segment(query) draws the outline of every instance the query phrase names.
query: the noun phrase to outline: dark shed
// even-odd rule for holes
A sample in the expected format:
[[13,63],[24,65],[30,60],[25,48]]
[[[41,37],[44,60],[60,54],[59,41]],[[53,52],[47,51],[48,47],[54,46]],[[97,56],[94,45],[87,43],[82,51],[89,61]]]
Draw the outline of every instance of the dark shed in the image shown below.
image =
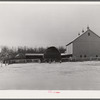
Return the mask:
[[57,48],[52,46],[52,47],[47,48],[44,54],[44,60],[48,62],[50,61],[53,62],[51,61],[56,61],[56,62],[61,60],[61,55],[58,49]]

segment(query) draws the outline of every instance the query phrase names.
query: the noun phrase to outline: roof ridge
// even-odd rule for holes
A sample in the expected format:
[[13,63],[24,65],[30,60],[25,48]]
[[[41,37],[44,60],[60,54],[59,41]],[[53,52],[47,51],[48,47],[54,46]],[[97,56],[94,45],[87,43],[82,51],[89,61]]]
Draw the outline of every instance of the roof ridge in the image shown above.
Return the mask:
[[90,29],[87,30],[82,34],[72,41],[65,46],[68,46],[69,45],[79,38],[83,35],[88,31],[90,31],[94,34],[100,38],[100,36],[98,35]]

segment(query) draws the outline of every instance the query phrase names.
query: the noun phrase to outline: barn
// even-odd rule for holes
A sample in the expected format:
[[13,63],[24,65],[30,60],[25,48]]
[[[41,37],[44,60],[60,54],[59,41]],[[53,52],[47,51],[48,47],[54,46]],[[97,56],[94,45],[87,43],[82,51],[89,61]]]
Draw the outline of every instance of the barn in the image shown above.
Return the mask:
[[56,61],[56,62],[61,60],[61,55],[59,51],[56,47],[52,46],[48,48],[47,49],[44,54],[44,60],[48,62],[50,61],[53,62],[51,61]]
[[38,53],[40,54],[32,53],[26,53],[25,55],[27,62],[40,62],[41,61],[42,63],[43,59],[43,54]]
[[66,45],[66,54],[69,55],[70,55],[70,58],[71,56],[73,60],[86,60],[99,59],[100,55],[100,37],[96,34],[88,27],[87,26],[87,30],[80,35],[74,40]]
[[[55,61],[56,62],[61,61],[61,55],[59,51],[56,47],[52,46],[50,47],[48,47],[43,54],[38,54],[40,53],[36,54],[38,53],[33,54],[35,53],[26,53],[25,56],[27,61],[30,62],[37,60],[40,60],[42,62],[51,62]],[[63,58],[65,57],[64,53],[63,56],[62,54]]]

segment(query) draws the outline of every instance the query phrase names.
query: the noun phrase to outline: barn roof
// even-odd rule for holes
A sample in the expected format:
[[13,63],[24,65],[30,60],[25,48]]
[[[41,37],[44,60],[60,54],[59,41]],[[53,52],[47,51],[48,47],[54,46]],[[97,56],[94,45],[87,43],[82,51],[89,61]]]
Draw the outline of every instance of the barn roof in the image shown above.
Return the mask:
[[90,31],[98,37],[100,38],[100,36],[93,32],[92,30],[88,29],[88,30],[75,39],[66,45],[67,46],[71,44],[75,41],[86,33],[86,32]]
[[43,56],[43,54],[37,53],[39,54],[35,53],[26,53],[25,56]]
[[[39,57],[43,57],[44,55],[45,54],[41,54],[31,53],[27,53],[24,55],[28,57],[30,56],[34,57],[32,56]],[[61,57],[67,56],[69,55],[65,53],[61,53]]]
[[[36,55],[45,55],[43,54],[38,54],[34,53],[36,54],[32,53],[27,53],[24,55],[33,55],[31,56]],[[65,53],[61,53],[61,55],[67,55]]]
[[66,55],[68,54],[65,53],[61,53],[61,56]]

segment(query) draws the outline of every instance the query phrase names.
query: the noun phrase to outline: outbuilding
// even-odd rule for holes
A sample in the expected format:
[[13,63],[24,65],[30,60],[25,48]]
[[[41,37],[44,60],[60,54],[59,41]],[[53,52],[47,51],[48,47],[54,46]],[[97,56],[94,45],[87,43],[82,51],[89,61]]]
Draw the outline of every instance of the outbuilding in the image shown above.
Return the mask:
[[54,62],[52,61],[59,62],[61,59],[61,55],[59,51],[56,47],[52,46],[50,47],[48,47],[44,53],[44,60],[48,62]]

